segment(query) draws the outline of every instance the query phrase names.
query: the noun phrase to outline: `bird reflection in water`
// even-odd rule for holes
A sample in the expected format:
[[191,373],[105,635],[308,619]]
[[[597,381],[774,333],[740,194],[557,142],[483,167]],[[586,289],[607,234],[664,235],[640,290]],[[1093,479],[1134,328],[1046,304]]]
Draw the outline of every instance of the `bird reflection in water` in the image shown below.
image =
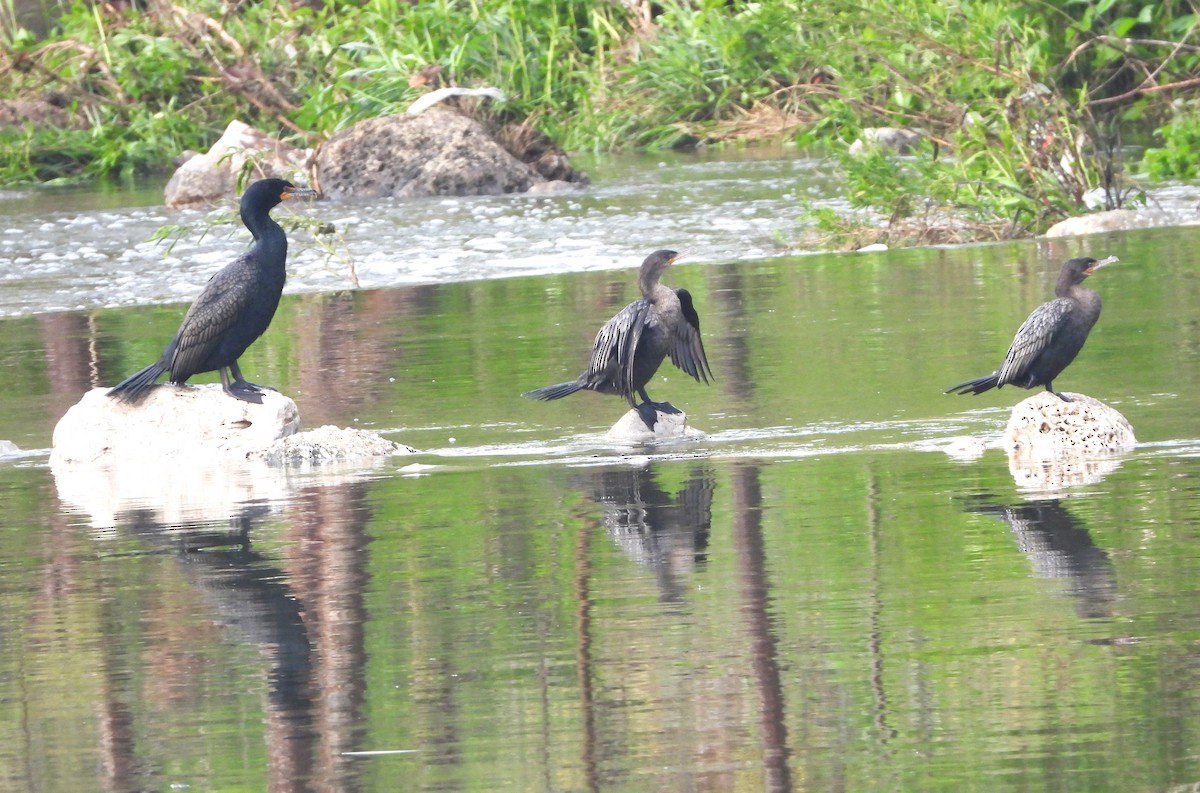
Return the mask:
[[250,538],[251,523],[270,512],[269,507],[247,504],[244,511],[230,520],[228,528],[214,524],[169,527],[150,521],[148,512],[123,513],[121,525],[152,546],[174,545],[181,569],[210,617],[216,619],[236,643],[261,647],[270,660],[269,677],[271,705],[290,718],[307,724],[311,708],[312,645],[301,613],[303,605],[286,582],[286,577],[270,558],[252,548]]
[[711,471],[696,468],[677,492],[669,493],[656,483],[653,468],[621,468],[597,471],[590,482],[592,499],[605,508],[604,523],[606,532],[632,560],[655,571],[662,602],[678,602],[686,589],[686,578],[695,567],[705,562],[712,517],[712,502],[715,483]]
[[[315,540],[303,546],[295,544],[279,556],[258,551],[251,544],[254,523],[269,515],[278,520],[279,504],[245,501],[240,512],[228,520],[169,526],[155,520],[154,510],[122,512],[118,524],[149,546],[174,552],[190,590],[198,594],[194,611],[222,627],[226,642],[256,648],[263,659],[268,693],[264,716],[268,790],[355,789],[361,769],[344,751],[355,748],[361,740],[364,666],[362,593],[365,575],[362,565],[363,528],[369,511],[363,508],[364,484],[354,482],[302,489],[296,496],[295,531]],[[110,746],[109,752],[137,756],[134,747]],[[137,766],[114,762],[114,767]]]
[[1032,501],[1014,505],[981,504],[970,507],[969,511],[993,516],[1008,524],[1022,553],[1028,557],[1037,576],[1046,579],[1063,580],[1067,585],[1065,590],[1076,598],[1076,610],[1081,618],[1101,619],[1113,616],[1117,587],[1113,564],[1107,552],[1094,543],[1087,528],[1056,499],[1041,501]]

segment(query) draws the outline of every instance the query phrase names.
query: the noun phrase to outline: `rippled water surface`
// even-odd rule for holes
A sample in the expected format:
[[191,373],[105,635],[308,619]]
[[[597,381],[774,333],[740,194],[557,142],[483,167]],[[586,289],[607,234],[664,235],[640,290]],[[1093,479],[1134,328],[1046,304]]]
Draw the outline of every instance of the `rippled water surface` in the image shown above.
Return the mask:
[[[294,396],[305,424],[367,427],[422,451],[370,465],[284,470],[230,464],[112,472],[48,466],[53,426],[90,386],[113,383],[158,356],[199,281],[243,243],[127,253],[128,241],[175,217],[118,197],[87,224],[36,197],[16,201],[5,240],[28,251],[41,221],[63,261],[37,253],[0,281],[0,454],[0,704],[0,790],[670,790],[1153,791],[1190,789],[1200,778],[1193,737],[1200,732],[1200,430],[1200,285],[1193,262],[1200,229],[1165,229],[1073,240],[869,254],[778,256],[772,238],[793,232],[797,200],[836,200],[817,163],[766,158],[615,162],[597,186],[579,196],[313,208],[372,231],[356,262],[363,281],[401,286],[339,291],[344,273],[306,248],[273,328],[242,360],[247,376]],[[1051,293],[1059,262],[1079,253],[1122,258],[1090,281],[1106,306],[1086,349],[1055,385],[1107,401],[1133,422],[1139,447],[1074,471],[1023,470],[991,447],[1022,392],[1009,388],[972,398],[942,395],[944,386],[994,369],[1020,320]],[[634,449],[604,439],[623,405],[591,393],[548,404],[520,399],[520,392],[576,375],[598,324],[635,296],[634,267],[646,252],[665,245],[696,252],[667,275],[695,295],[716,380],[709,388],[665,368],[649,392],[686,410],[703,439]]]

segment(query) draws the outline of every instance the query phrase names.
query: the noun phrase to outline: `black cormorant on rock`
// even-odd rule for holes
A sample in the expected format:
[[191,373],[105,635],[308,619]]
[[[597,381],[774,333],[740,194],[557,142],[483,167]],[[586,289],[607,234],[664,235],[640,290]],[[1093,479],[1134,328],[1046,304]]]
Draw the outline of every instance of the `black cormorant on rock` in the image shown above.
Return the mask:
[[266,331],[277,308],[285,281],[287,240],[282,227],[269,216],[270,210],[284,200],[316,194],[312,189],[296,187],[283,179],[263,179],[252,184],[245,190],[240,203],[240,217],[255,239],[250,249],[215,274],[189,308],[178,330],[158,361],[127,378],[109,391],[108,395],[121,401],[136,402],[163,373],[169,374],[169,382],[182,384],[195,374],[217,371],[226,392],[240,400],[261,404],[262,387],[246,382],[237,362],[246,349]]
[[977,394],[1008,384],[1030,389],[1041,385],[1064,401],[1070,401],[1066,396],[1053,390],[1052,382],[1077,356],[1101,312],[1101,300],[1095,292],[1080,285],[1086,278],[1100,268],[1118,260],[1115,256],[1100,260],[1089,258],[1074,258],[1063,264],[1055,291],[1056,299],[1043,304],[1033,311],[1019,329],[999,369],[991,374],[952,386],[944,393]]
[[[666,403],[652,403],[646,391],[646,385],[657,371],[664,358],[669,356],[673,364],[698,381],[709,382],[712,376],[700,335],[700,322],[690,294],[686,289],[673,289],[658,282],[661,275],[679,257],[675,251],[659,250],[647,257],[641,266],[638,283],[643,297],[626,306],[602,327],[595,338],[587,370],[574,380],[526,392],[523,396],[543,400],[558,399],[585,389],[605,394],[622,396],[640,415],[648,428],[653,431],[659,410],[676,414],[680,411]],[[640,405],[634,400],[635,393],[643,400]]]

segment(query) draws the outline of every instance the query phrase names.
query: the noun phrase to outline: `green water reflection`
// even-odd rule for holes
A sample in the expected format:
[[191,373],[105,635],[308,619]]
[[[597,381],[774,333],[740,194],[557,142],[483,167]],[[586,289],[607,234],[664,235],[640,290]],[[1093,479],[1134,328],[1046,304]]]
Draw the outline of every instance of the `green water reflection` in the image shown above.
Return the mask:
[[[410,476],[404,458],[359,476],[292,478],[282,496],[245,504],[234,513],[165,527],[150,503],[109,527],[66,502],[40,454],[0,463],[5,542],[0,545],[0,789],[23,790],[1060,790],[1165,790],[1198,782],[1200,590],[1200,441],[1194,427],[1200,298],[1190,256],[1200,232],[1169,230],[1080,242],[787,259],[674,269],[671,282],[695,294],[717,380],[709,389],[673,371],[653,388],[712,434],[698,443],[633,456],[597,438],[622,411],[619,400],[584,394],[551,405],[520,400],[522,390],[577,374],[596,326],[633,296],[631,271],[290,298],[270,332],[242,361],[247,376],[295,395],[306,424],[369,426],[431,453],[415,459],[435,468]],[[1050,293],[1059,260],[1081,253],[1122,257],[1091,282],[1106,310],[1081,356],[1056,385],[1119,405],[1144,443],[1096,483],[1037,500],[1019,491],[999,451],[961,463],[922,445],[966,433],[997,433],[1021,392],[1009,388],[973,399],[941,395],[942,387],[994,368],[1020,320]],[[56,418],[93,383],[111,383],[154,358],[179,321],[180,307],[11,319],[0,336],[0,435],[26,449],[47,448]]]

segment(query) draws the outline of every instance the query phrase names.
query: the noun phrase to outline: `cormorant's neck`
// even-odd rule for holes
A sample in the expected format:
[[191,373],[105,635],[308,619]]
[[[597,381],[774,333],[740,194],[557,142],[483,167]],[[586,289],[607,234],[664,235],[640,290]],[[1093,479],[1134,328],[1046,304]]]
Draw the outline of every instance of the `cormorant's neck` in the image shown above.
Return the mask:
[[1092,294],[1091,290],[1085,288],[1082,281],[1074,281],[1068,278],[1061,278],[1058,283],[1055,292],[1056,296],[1062,298],[1068,298],[1085,294]]
[[249,215],[242,213],[241,218],[243,223],[250,231],[256,241],[267,239],[277,236],[285,237],[282,227],[268,214],[256,215]]
[[641,272],[639,275],[638,285],[643,297],[649,297],[654,290],[660,285],[659,280],[661,275],[660,271],[651,270]]

